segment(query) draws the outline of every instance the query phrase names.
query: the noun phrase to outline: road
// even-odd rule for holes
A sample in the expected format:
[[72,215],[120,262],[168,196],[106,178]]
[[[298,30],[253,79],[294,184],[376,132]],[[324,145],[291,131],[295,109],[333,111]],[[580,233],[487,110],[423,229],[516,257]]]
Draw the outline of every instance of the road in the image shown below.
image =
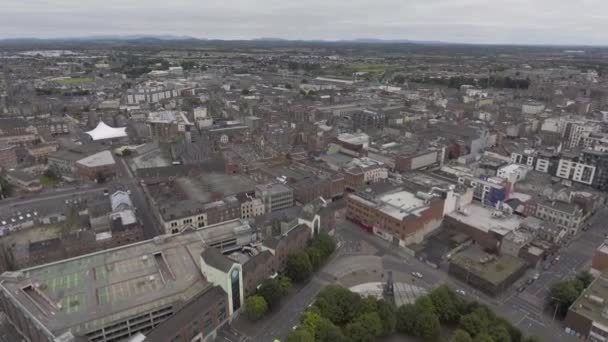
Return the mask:
[[[336,220],[336,237],[342,246],[324,268],[328,268],[333,263],[352,252],[356,252],[360,241],[365,241],[379,251],[374,255],[381,256],[383,269],[405,273],[420,272],[424,278],[415,280],[416,284],[430,290],[437,286],[446,284],[454,289],[461,289],[465,291],[467,300],[474,300],[489,306],[500,316],[504,317],[525,334],[537,336],[543,341],[578,341],[574,337],[566,335],[560,322],[554,321],[551,313],[544,310],[544,298],[553,284],[586,268],[596,247],[603,242],[606,230],[601,222],[608,222],[608,209],[604,208],[589,220],[590,227],[588,231],[581,234],[559,252],[561,260],[548,270],[531,270],[519,282],[523,282],[534,273],[539,272],[539,279],[530,285],[521,293],[516,291],[519,284],[512,287],[501,296],[493,298],[448,275],[444,265],[437,269],[432,267],[407,254],[401,249],[383,240],[364,231],[356,225],[343,219]],[[290,332],[297,323],[302,312],[313,302],[316,295],[330,280],[315,276],[311,282],[281,305],[280,310],[269,317],[257,328],[257,333],[251,334],[250,341],[271,342],[277,338],[281,340]],[[244,341],[249,338],[242,338],[237,341]],[[316,274],[323,274],[322,270]]]
[[144,236],[145,239],[150,239],[160,234],[159,224],[143,190],[141,185],[133,174],[125,159],[118,157],[118,169],[117,171],[119,183],[131,191],[130,196],[134,206],[137,208],[137,216],[141,219],[143,228]]

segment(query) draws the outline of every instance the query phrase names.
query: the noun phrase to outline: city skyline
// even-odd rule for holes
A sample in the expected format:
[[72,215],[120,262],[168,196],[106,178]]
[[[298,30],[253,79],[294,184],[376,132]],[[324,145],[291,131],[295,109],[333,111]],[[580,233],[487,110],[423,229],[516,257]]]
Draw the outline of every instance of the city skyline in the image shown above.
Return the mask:
[[505,0],[490,2],[478,0],[449,1],[445,0],[411,1],[380,0],[373,3],[361,0],[324,2],[313,0],[301,2],[272,0],[260,2],[241,0],[218,3],[201,3],[190,0],[183,0],[169,4],[155,0],[147,2],[145,7],[138,3],[93,0],[84,4],[70,0],[50,3],[34,0],[30,1],[11,1],[11,6],[6,6],[0,15],[0,38],[74,38],[91,36],[156,35],[170,35],[212,39],[235,40],[268,37],[295,40],[338,40],[371,39],[425,41],[438,41],[446,43],[548,45],[608,45],[608,40],[600,34],[608,28],[605,15],[599,14],[608,10],[608,4],[595,0],[575,2],[542,0],[531,3],[523,0]]

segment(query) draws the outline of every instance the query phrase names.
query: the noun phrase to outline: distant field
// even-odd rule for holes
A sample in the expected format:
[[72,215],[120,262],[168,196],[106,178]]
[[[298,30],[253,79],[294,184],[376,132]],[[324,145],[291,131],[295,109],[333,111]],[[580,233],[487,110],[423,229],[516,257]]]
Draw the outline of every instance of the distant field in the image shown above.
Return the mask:
[[81,85],[88,84],[94,82],[93,78],[85,77],[80,77],[76,78],[70,78],[58,80],[56,82],[61,85]]

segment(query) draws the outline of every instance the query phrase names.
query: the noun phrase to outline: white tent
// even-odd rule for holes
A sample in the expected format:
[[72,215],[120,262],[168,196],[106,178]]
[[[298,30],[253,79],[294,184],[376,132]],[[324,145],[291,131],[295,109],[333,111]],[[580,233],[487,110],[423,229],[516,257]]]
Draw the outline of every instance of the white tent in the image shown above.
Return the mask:
[[90,131],[86,132],[94,141],[100,140],[117,138],[126,137],[127,135],[126,131],[126,127],[115,128],[109,126],[102,121],[100,121],[96,128]]

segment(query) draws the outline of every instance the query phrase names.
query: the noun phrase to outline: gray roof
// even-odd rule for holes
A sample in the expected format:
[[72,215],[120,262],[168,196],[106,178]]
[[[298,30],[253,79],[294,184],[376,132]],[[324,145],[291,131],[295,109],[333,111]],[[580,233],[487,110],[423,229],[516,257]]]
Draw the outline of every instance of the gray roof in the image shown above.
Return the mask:
[[235,263],[222,254],[218,249],[214,248],[206,248],[202,253],[201,251],[201,256],[206,263],[211,266],[219,270],[226,272],[230,270]]
[[108,150],[102,151],[89,156],[84,158],[77,161],[78,164],[88,167],[97,167],[110,165],[114,165],[115,161],[112,153]]

